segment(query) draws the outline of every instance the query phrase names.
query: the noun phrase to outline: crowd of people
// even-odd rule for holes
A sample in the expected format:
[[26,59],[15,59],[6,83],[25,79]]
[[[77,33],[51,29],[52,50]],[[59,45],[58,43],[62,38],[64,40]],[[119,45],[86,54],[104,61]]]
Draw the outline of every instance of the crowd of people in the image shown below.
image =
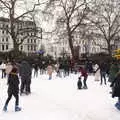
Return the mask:
[[[115,105],[120,111],[120,67],[118,61],[113,60],[112,62],[108,64],[108,63],[104,61],[102,62],[96,62],[88,61],[83,65],[73,64],[66,60],[63,62],[57,62],[53,64],[52,62],[48,62],[47,66],[46,64],[45,66],[43,61],[41,64],[34,62],[36,63],[30,64],[25,60],[23,60],[19,62],[20,63],[13,61],[8,61],[7,63],[3,62],[1,63],[0,68],[2,72],[1,78],[7,77],[8,79],[8,97],[5,103],[3,110],[6,111],[7,111],[7,107],[12,95],[14,96],[16,100],[15,105],[15,111],[20,111],[21,109],[19,106],[19,90],[21,95],[25,94],[28,95],[31,93],[31,87],[30,89],[31,83],[32,71],[34,68],[34,77],[37,77],[38,75],[38,74],[42,74],[47,73],[48,75],[48,80],[52,80],[52,74],[55,70],[56,74],[56,76],[61,78],[64,77],[69,76],[70,73],[74,73],[75,74],[80,73],[80,75],[78,79],[78,83],[77,85],[78,89],[88,89],[87,81],[88,75],[94,75],[95,81],[101,82],[100,83],[100,85],[107,84],[107,79],[105,78],[108,78],[108,80],[111,84],[110,83],[112,97],[118,97],[118,101]],[[19,88],[19,83],[20,85],[20,91]],[[20,83],[19,81],[20,79]]]

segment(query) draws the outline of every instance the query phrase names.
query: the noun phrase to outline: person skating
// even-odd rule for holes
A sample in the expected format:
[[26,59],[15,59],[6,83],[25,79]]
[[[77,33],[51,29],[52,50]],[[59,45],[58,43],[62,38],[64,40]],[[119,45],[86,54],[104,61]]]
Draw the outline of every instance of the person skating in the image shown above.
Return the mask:
[[107,71],[108,67],[107,69],[107,64],[105,62],[101,62],[100,67],[99,65],[100,69],[100,73],[101,79],[100,85],[104,84],[103,83],[103,79],[104,79],[104,83],[106,86],[106,77]]
[[14,96],[16,100],[15,103],[15,111],[18,112],[16,111],[21,111],[21,108],[19,106],[19,83],[18,72],[17,68],[13,65],[12,64],[13,67],[11,71],[8,75],[8,84],[7,82],[8,86],[8,97],[3,108],[3,111],[7,112],[5,111],[7,111],[7,107],[10,100],[11,100],[12,96]]
[[87,85],[86,81],[87,81],[88,74],[85,68],[81,67],[80,66],[79,70],[81,74],[80,78],[83,77],[84,78],[83,81],[83,86],[84,84],[83,89],[87,89],[88,88]]
[[98,64],[96,63],[94,67],[94,71],[95,77],[94,76],[95,80],[96,81],[100,81],[100,69]]
[[77,84],[78,89],[82,89],[82,86],[81,77],[78,77],[78,81]]
[[19,74],[21,78],[21,82],[20,95],[22,95],[25,91],[26,96],[27,95],[31,93],[31,87],[30,89],[31,81],[32,70],[30,65],[27,61],[23,60],[20,66],[19,73]]
[[113,99],[114,97],[118,97],[118,100],[116,104],[115,103],[115,107],[119,110],[120,110],[120,73],[119,71],[115,78],[112,82],[110,86],[111,87],[113,88],[112,91],[113,89],[112,94]]
[[[119,67],[117,62],[115,61],[113,61],[110,67],[109,76],[108,80],[111,84],[112,83],[116,76],[119,71]],[[110,93],[112,93],[111,91]],[[113,88],[112,87],[112,89],[113,89]]]

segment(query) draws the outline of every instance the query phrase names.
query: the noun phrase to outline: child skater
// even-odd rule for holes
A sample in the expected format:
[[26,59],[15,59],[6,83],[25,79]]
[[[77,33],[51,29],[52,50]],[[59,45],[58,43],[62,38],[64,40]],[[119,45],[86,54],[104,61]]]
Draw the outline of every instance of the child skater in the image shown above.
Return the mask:
[[12,70],[11,71],[8,75],[8,84],[7,82],[8,86],[8,97],[5,103],[3,110],[4,111],[5,111],[6,113],[8,104],[12,97],[12,94],[14,96],[16,100],[15,103],[15,112],[20,111],[21,111],[21,108],[19,106],[19,94],[18,96],[19,92],[19,84],[18,71],[17,67],[14,65],[12,65]]
[[78,81],[77,84],[78,89],[82,89],[82,86],[81,77],[78,77]]
[[113,89],[112,94],[113,99],[114,97],[118,97],[118,100],[116,104],[115,103],[115,107],[119,110],[120,110],[120,72],[118,72],[115,78],[111,84],[110,87],[114,88],[112,89],[112,91]]
[[83,86],[84,84],[83,89],[87,89],[88,88],[87,85],[86,81],[87,81],[88,74],[85,68],[81,67],[80,66],[79,70],[81,74],[80,78],[83,77],[84,77],[83,82]]

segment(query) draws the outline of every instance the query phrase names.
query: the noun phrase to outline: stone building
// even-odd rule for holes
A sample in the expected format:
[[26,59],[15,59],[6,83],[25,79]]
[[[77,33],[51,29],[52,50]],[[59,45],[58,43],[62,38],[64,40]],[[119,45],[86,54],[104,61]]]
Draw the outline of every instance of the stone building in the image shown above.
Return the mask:
[[[34,23],[31,21],[17,21],[15,25],[15,29],[19,29],[17,28],[22,29],[31,29],[30,31],[25,32],[27,31],[25,30],[21,32],[22,31],[20,31],[17,37],[17,42],[21,42],[23,40],[22,44],[20,46],[19,44],[19,49],[20,51],[24,51],[27,54],[36,52],[39,48],[40,39],[41,33],[40,31],[33,31],[32,28],[34,28]],[[7,52],[13,49],[13,42],[11,36],[8,31],[10,27],[9,19],[1,17],[0,18],[0,52]],[[15,31],[18,32],[17,30]]]

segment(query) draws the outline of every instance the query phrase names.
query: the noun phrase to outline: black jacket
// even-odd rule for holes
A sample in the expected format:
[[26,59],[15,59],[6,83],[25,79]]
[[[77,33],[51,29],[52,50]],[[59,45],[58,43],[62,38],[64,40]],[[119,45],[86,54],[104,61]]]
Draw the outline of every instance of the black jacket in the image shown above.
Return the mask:
[[17,74],[15,73],[10,73],[8,77],[8,92],[9,94],[13,93],[14,94],[18,94],[19,92],[19,79]]
[[27,61],[23,61],[20,66],[20,68],[19,73],[21,77],[31,77],[32,71],[31,67]]

